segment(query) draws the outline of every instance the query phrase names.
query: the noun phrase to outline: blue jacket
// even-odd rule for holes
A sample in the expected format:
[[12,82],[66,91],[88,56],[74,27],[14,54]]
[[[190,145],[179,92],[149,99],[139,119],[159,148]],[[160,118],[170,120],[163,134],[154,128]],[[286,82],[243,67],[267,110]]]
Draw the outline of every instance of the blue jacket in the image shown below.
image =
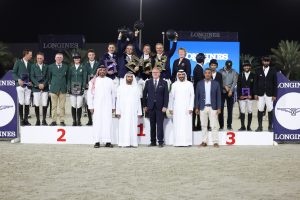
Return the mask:
[[[221,90],[218,82],[211,80],[211,106],[213,110],[221,109]],[[204,110],[205,104],[205,84],[204,86],[205,80],[202,80],[198,82],[196,90],[195,103],[195,108],[197,109]]]
[[[156,104],[156,108],[158,109],[162,109],[163,107],[167,108],[168,106],[169,96],[168,85],[166,81],[161,78],[160,78],[158,82],[156,91],[155,91],[153,78],[152,78],[147,81],[146,81],[144,90],[143,91],[143,105],[144,107],[148,107],[148,109],[153,109],[154,107],[155,102]],[[156,99],[156,102],[153,101]]]

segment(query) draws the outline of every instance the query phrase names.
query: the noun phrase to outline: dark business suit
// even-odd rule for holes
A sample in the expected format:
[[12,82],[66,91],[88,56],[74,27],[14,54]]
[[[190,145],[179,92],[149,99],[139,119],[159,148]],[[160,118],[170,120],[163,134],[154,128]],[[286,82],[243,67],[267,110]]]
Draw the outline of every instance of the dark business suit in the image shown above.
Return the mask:
[[[196,91],[196,89],[198,82],[204,79],[205,78],[204,76],[203,69],[203,65],[197,64],[194,69],[193,72],[193,77],[194,91]],[[193,131],[200,131],[201,129],[201,127],[200,116],[196,117],[197,116],[195,112],[195,110],[194,110],[192,118],[192,123]],[[197,122],[195,125],[195,120],[197,120]]]
[[143,97],[144,107],[147,107],[148,109],[150,121],[151,137],[151,144],[156,144],[156,128],[157,130],[157,137],[159,145],[164,143],[163,121],[164,123],[164,114],[162,111],[163,107],[167,108],[169,99],[169,95],[167,82],[165,81],[161,78],[158,80],[157,86],[155,89],[153,77],[147,81],[146,82],[145,87],[143,93]]
[[[112,58],[108,53],[105,53],[100,60],[100,65],[105,65],[105,62],[110,62],[108,61],[114,62],[112,61],[117,62],[117,54],[113,53],[115,54],[112,54]],[[112,79],[115,79],[118,75],[119,67],[117,64],[117,72],[116,72],[112,74],[107,74],[106,76]]]
[[[214,79],[212,76],[212,79],[218,82],[221,90],[222,92],[223,85],[223,81],[222,74],[218,72],[216,72],[216,75]],[[218,118],[220,128],[223,128],[224,126],[224,119],[222,115],[220,114],[219,113]]]
[[265,92],[267,96],[272,97],[272,96],[276,97],[277,93],[277,73],[275,69],[270,67],[269,66],[269,70],[267,76],[264,75],[264,71],[263,67],[261,67],[256,70],[254,81],[254,95],[260,96],[264,96]]
[[174,83],[176,80],[178,70],[184,70],[187,76],[187,78],[190,82],[191,80],[191,64],[189,59],[185,58],[183,58],[183,59],[179,64],[179,60],[181,59],[176,59],[173,64],[172,72],[172,76],[171,81]]

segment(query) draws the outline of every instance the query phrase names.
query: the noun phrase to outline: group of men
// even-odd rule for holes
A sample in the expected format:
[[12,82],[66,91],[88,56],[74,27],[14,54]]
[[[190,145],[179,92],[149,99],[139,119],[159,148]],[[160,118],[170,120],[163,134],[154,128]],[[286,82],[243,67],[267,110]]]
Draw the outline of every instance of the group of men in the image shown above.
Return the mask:
[[[56,53],[54,64],[44,65],[44,55],[41,51],[36,54],[36,62],[31,65],[32,51],[24,50],[22,59],[16,61],[13,70],[13,76],[17,83],[17,89],[19,104],[19,112],[21,125],[30,125],[28,119],[31,91],[33,92],[33,100],[37,120],[35,125],[47,125],[46,116],[48,99],[50,95],[52,106],[52,119],[51,126],[64,125],[66,93],[70,94],[71,111],[73,120],[73,126],[81,126],[82,107],[85,99],[88,106],[88,125],[93,125],[95,143],[94,147],[99,148],[101,143],[105,143],[105,147],[111,147],[112,119],[114,113],[119,120],[119,146],[126,147],[130,146],[137,147],[137,129],[138,119],[145,115],[150,121],[151,142],[149,146],[164,147],[164,136],[163,123],[168,109],[173,118],[174,146],[192,146],[192,131],[203,131],[203,140],[201,146],[208,146],[208,131],[212,130],[212,139],[215,147],[219,147],[218,131],[224,129],[224,106],[226,101],[228,114],[227,121],[227,129],[232,130],[232,114],[235,92],[239,101],[241,126],[240,131],[251,131],[252,110],[252,100],[258,100],[258,127],[256,131],[262,131],[262,119],[266,104],[269,118],[269,125],[268,130],[272,132],[272,116],[273,102],[276,97],[276,70],[270,67],[270,57],[266,56],[262,58],[263,66],[256,70],[255,75],[251,70],[251,63],[247,61],[243,63],[243,71],[239,74],[232,68],[233,62],[228,60],[223,68],[217,72],[218,62],[213,58],[209,63],[209,68],[203,69],[205,58],[204,53],[199,53],[196,58],[197,64],[194,69],[193,84],[191,80],[191,65],[189,60],[185,58],[186,52],[184,48],[178,49],[179,59],[174,61],[171,74],[170,59],[174,54],[177,44],[176,37],[169,52],[165,52],[162,43],[157,43],[155,47],[155,53],[151,53],[151,46],[147,44],[140,50],[136,42],[131,43],[120,33],[117,40],[118,51],[113,43],[108,44],[107,52],[102,57],[99,62],[95,59],[95,51],[91,49],[87,52],[88,59],[87,63],[82,63],[80,54],[74,52],[73,57],[73,63],[69,66],[63,63],[63,53]],[[245,124],[245,112],[249,115],[247,126]],[[40,120],[40,106],[42,106],[42,120]],[[139,32],[134,32],[136,38]],[[59,115],[56,114],[59,108]]]

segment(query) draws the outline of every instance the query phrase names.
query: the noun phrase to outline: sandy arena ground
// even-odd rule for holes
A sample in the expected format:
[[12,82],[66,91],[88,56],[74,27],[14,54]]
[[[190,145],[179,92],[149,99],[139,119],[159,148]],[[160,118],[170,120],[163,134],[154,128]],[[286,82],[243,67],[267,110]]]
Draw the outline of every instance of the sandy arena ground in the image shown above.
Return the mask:
[[[212,147],[202,148],[195,147],[183,148],[167,147],[161,148],[141,146],[137,148],[117,148],[109,149],[105,148],[95,149],[88,145],[48,145],[12,144],[6,141],[0,141],[0,200],[27,200],[56,199],[63,200],[84,199],[88,200],[95,199],[136,199],[140,200],[189,199],[208,199],[219,200],[228,199],[232,200],[241,199],[281,200],[300,199],[300,146],[288,144],[276,146],[222,146],[218,149]],[[237,106],[235,106],[233,128],[238,129],[240,125],[237,119]],[[66,123],[71,125],[70,109],[67,109]],[[257,128],[257,120],[254,115],[252,129]],[[33,125],[36,119],[32,117],[30,121]],[[86,124],[87,118],[83,118],[82,122]],[[267,121],[264,121],[264,128],[267,128]]]

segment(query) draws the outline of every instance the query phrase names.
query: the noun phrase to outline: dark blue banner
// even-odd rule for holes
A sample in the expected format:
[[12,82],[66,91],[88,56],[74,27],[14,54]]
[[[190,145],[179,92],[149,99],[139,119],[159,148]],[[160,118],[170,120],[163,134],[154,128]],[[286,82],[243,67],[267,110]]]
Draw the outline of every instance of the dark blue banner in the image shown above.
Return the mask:
[[211,32],[193,31],[178,31],[179,38],[178,38],[179,40],[188,41],[217,41],[238,42],[238,33],[236,32]]
[[275,102],[274,121],[274,141],[300,141],[300,81],[290,81],[282,74],[278,72],[277,75],[277,86],[278,90],[277,95],[277,101]]
[[18,134],[18,124],[17,105],[18,105],[17,94],[15,83],[12,76],[12,71],[8,71],[5,75],[0,81],[0,138],[17,138]]
[[54,62],[54,58],[56,53],[59,52],[63,52],[64,50],[71,49],[83,48],[84,42],[85,44],[85,39],[83,35],[40,35],[39,38],[39,50],[43,52],[45,55],[45,62],[46,64],[50,64]]

